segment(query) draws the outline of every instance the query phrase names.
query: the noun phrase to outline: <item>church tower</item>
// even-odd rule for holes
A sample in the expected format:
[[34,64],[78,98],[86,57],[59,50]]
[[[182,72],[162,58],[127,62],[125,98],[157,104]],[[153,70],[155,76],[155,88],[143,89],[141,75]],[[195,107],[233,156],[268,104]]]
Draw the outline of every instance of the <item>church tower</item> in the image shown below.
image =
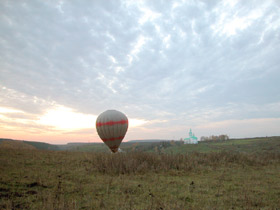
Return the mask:
[[193,136],[192,131],[190,128],[189,134],[189,138],[191,138]]

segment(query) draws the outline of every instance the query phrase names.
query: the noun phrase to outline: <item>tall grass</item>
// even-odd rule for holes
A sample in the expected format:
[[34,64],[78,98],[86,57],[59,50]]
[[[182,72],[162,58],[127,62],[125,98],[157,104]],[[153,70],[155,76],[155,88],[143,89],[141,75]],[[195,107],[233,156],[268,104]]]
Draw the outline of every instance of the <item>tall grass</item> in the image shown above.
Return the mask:
[[0,149],[0,209],[46,209],[50,210],[103,209],[230,209],[234,207],[238,209],[257,209],[261,208],[274,209],[279,206],[279,181],[280,153],[267,153],[255,154],[224,152],[181,154],[162,154],[138,152],[133,152],[114,154],[97,153],[27,150],[16,150]]
[[91,165],[90,169],[103,174],[113,174],[117,175],[124,174],[141,174],[149,172],[166,172],[174,170],[187,172],[202,169],[209,169],[219,167],[217,166],[240,164],[242,165],[257,166],[265,165],[280,161],[280,153],[262,153],[261,155],[255,154],[247,154],[224,152],[218,152],[205,154],[201,153],[183,154],[159,154],[138,152],[134,153],[104,154],[88,154],[87,160]]

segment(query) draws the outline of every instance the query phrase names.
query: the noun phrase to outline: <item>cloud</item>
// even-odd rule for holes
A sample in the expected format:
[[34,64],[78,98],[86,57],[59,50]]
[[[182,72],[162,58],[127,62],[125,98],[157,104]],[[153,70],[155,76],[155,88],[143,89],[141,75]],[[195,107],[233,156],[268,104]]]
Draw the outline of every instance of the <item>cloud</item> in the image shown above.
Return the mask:
[[[278,133],[278,129],[280,125],[280,119],[278,118],[263,118],[259,119],[255,119],[235,120],[230,120],[222,121],[214,123],[201,125],[195,128],[201,130],[201,134],[206,134],[204,135],[208,136],[213,134],[209,134],[214,130],[216,131],[216,135],[225,133],[227,134],[232,138],[252,137],[265,136],[275,136],[279,135]],[[230,133],[228,129],[228,128],[230,127],[231,128]]]
[[[2,32],[0,36],[0,106],[11,109],[20,110],[25,113],[6,113],[4,122],[9,119],[18,120],[23,119],[30,120],[38,118],[59,105],[66,107],[82,115],[95,116],[107,109],[119,109],[133,119],[141,119],[143,123],[137,129],[140,136],[148,136],[139,130],[145,128],[148,134],[155,137],[162,133],[180,133],[184,127],[198,126],[203,123],[231,120],[278,118],[280,113],[279,106],[280,99],[278,78],[280,77],[278,56],[280,49],[279,39],[280,17],[279,5],[274,1],[204,1],[196,2],[179,0],[170,2],[148,1],[113,1],[109,3],[100,1],[86,2],[49,1],[45,2],[17,2],[1,1],[0,6],[1,17],[0,28]],[[149,123],[158,121],[163,123]]]

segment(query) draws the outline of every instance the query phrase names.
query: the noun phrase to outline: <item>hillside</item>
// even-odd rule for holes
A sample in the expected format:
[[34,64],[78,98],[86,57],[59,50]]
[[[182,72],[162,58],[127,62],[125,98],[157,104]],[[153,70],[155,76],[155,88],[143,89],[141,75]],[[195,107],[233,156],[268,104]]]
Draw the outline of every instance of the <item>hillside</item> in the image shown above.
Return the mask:
[[56,145],[49,144],[47,143],[30,141],[22,140],[17,140],[0,138],[0,147],[2,148],[19,149],[31,149],[47,150],[51,150],[55,151],[60,150],[58,146]]
[[126,142],[129,143],[137,143],[148,142],[153,143],[166,141],[170,141],[171,140],[159,139],[143,139],[141,140],[131,140]]
[[[192,144],[184,144],[180,141],[146,140],[135,140],[122,143],[120,147],[122,151],[127,152],[133,152],[137,151],[146,152],[158,153],[175,154],[181,154],[197,152],[202,153],[217,152],[221,151],[238,152],[246,152],[244,153],[253,152],[257,153],[260,152],[280,152],[280,137],[264,137],[262,138],[232,139],[224,141],[210,141],[200,142],[194,145]],[[84,152],[107,153],[111,153],[107,146],[103,143],[70,143],[63,145],[54,145],[46,143],[41,142],[25,141],[14,140],[8,139],[0,139],[0,147],[19,148],[30,148],[42,150],[63,151],[79,151]]]
[[37,148],[33,146],[25,143],[26,142],[20,141],[14,141],[8,140],[4,140],[0,142],[0,148],[3,149],[17,149],[15,150],[24,149],[34,150]]
[[[266,152],[264,151],[273,152],[280,152],[280,137],[268,137],[264,138],[256,138],[238,139],[234,139],[223,141],[210,141],[200,142],[197,144],[183,144],[183,142],[177,141],[161,141],[149,142],[143,141],[123,142],[120,147],[124,152],[133,152],[137,151],[146,152],[160,153],[175,154],[181,154],[197,152],[204,153],[224,151],[235,152]],[[83,144],[68,146],[67,150],[83,151],[88,152],[103,152],[110,153],[109,149],[102,143],[94,143],[90,144]],[[63,148],[66,149],[66,147]]]
[[50,150],[55,151],[60,150],[58,146],[56,145],[46,143],[40,142],[26,141],[22,141],[25,143],[33,146],[37,149],[42,150]]
[[253,153],[268,152],[275,152],[280,153],[280,137],[265,137],[263,138],[258,138],[236,139],[232,139],[224,141],[217,141],[199,142],[199,144],[193,145],[184,144],[182,145],[178,145],[167,147],[164,151],[165,153],[184,154],[182,153],[199,152],[205,153],[214,152],[226,151],[233,152]]

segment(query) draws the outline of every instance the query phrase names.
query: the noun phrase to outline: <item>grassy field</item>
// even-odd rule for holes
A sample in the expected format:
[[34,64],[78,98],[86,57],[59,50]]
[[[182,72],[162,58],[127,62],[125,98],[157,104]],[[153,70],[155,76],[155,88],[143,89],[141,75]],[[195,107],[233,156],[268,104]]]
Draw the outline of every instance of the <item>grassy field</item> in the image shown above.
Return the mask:
[[[151,150],[156,152],[137,152],[137,145],[133,145],[135,152],[130,152],[115,154],[99,152],[46,151],[30,149],[10,149],[4,148],[0,149],[0,209],[52,209],[56,210],[63,209],[67,210],[76,209],[280,209],[280,155],[279,148],[275,148],[280,142],[274,139],[265,143],[263,140],[235,142],[217,142],[209,148],[208,142],[197,145],[164,145],[162,152],[154,151],[161,146],[155,143],[152,148],[146,145],[147,151]],[[187,146],[193,146],[192,152],[185,148]],[[230,147],[221,151],[220,147],[224,148]],[[256,151],[252,148],[259,147]]]
[[[221,151],[253,153],[260,152],[279,152],[280,144],[280,137],[264,137],[260,138],[234,139],[223,141],[210,141],[200,142],[196,145],[188,144],[184,145],[183,142],[177,141],[165,141],[143,142],[140,141],[136,142],[123,142],[120,148],[125,152],[134,152],[138,151],[145,152],[150,152],[160,154],[164,153],[167,154],[182,154],[196,152],[202,153],[217,152]],[[37,149],[41,150],[62,151],[94,152],[95,153],[111,153],[107,146],[103,143],[73,143],[62,145],[54,145],[40,142],[24,141],[5,139],[0,139],[0,148],[4,148],[7,149],[11,148],[16,149]]]
[[237,139],[233,139],[224,141],[220,141],[206,142],[199,142],[199,144],[193,145],[178,145],[169,147],[165,149],[166,154],[167,153],[180,154],[195,152],[201,152],[205,153],[214,152],[226,151],[233,152],[254,153],[273,152],[280,152],[280,137],[267,137],[263,138],[259,138]]
[[[212,141],[200,142],[195,145],[187,144],[183,144],[183,142],[176,141],[160,142],[139,142],[135,143],[127,142],[123,142],[121,145],[121,149],[126,152],[133,152],[137,151],[146,152],[151,152],[161,154],[163,153],[168,154],[181,154],[197,152],[201,153],[218,152],[222,151],[237,152],[253,153],[272,152],[279,152],[280,148],[280,137],[267,137],[263,138],[234,139],[223,141]],[[66,149],[70,151],[100,152],[105,153],[110,153],[109,149],[102,143],[97,143],[93,144],[89,144],[74,146],[63,147],[60,149]]]

